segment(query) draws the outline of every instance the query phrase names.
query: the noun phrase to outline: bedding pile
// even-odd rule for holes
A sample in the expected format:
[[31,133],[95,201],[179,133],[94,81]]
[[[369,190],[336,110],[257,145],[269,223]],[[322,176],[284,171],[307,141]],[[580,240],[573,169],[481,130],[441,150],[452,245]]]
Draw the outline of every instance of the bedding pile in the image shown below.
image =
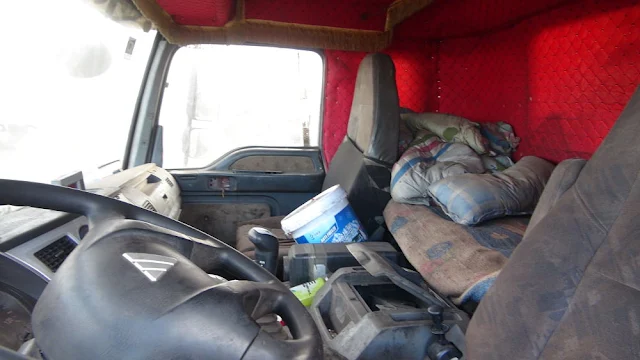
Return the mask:
[[386,207],[384,217],[390,231],[409,261],[428,283],[441,294],[452,299],[454,303],[479,302],[495,280],[511,254],[523,237],[529,219],[528,215],[532,213],[554,168],[553,164],[536,157],[525,157],[514,164],[510,157],[516,149],[520,141],[509,124],[503,123],[478,124],[454,115],[403,113],[399,149],[402,155],[392,169],[391,192],[393,199]]
[[[452,220],[463,225],[475,225],[484,221],[508,215],[531,214],[553,168],[551,163],[535,157],[525,157],[515,166],[510,157],[520,142],[510,125],[502,122],[479,124],[458,116],[434,113],[407,113],[401,114],[401,156],[392,169],[391,194],[395,202],[418,205],[439,205]],[[413,136],[413,140],[407,144],[408,136]]]

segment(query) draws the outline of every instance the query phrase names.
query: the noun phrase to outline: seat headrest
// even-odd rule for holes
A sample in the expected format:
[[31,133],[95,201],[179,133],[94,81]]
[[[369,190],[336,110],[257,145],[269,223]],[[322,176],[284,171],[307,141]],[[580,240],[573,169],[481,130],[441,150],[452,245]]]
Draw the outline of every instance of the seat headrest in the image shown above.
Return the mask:
[[359,67],[353,101],[348,126],[347,136],[366,157],[389,164],[395,163],[397,159],[397,153],[399,132],[399,103],[395,77],[395,67],[390,57],[386,54],[377,53],[367,55],[362,61]]

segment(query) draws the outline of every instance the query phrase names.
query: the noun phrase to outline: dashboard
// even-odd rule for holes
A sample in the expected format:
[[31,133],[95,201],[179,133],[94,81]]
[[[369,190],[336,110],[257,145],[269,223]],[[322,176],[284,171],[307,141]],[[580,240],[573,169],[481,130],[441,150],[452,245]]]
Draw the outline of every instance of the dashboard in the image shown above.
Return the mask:
[[[8,257],[20,264],[25,266],[48,282],[58,268],[79,242],[89,229],[86,217],[70,216],[65,216],[69,214],[60,213],[58,217],[51,223],[64,222],[65,223],[50,230],[43,226],[44,232],[39,235],[34,233],[35,237],[28,239],[17,246],[4,250],[3,255]],[[50,214],[44,213],[39,213],[44,217],[50,216]]]
[[[89,230],[88,220],[83,216],[49,210],[26,207],[14,208],[0,216],[0,324],[7,322],[16,324],[24,322],[24,316],[16,317],[19,311],[14,310],[20,308],[29,313],[46,285],[69,254],[73,251]],[[136,205],[174,219],[179,219],[181,208],[180,188],[170,173],[154,164],[146,164],[120,172],[86,185],[88,191]]]

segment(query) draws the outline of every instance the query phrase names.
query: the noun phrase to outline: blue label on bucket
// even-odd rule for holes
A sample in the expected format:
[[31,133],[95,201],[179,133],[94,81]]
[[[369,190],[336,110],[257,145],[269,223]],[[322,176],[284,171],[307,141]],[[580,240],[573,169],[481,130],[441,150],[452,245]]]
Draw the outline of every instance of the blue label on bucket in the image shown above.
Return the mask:
[[313,230],[295,239],[298,244],[310,243],[332,243],[357,242],[366,241],[367,237],[358,219],[350,206],[347,206],[334,216],[333,221],[326,221],[315,226]]

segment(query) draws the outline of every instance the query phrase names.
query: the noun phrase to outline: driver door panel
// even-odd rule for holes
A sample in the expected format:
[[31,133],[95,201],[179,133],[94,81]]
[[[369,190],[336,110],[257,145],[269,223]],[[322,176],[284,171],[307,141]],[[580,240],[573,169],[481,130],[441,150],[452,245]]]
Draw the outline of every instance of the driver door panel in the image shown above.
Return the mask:
[[216,237],[230,245],[235,245],[237,223],[244,221],[287,214],[320,192],[325,175],[319,148],[283,148],[249,147],[235,150],[227,154],[220,160],[203,169],[177,170],[171,171],[182,191],[182,212],[180,220]]

